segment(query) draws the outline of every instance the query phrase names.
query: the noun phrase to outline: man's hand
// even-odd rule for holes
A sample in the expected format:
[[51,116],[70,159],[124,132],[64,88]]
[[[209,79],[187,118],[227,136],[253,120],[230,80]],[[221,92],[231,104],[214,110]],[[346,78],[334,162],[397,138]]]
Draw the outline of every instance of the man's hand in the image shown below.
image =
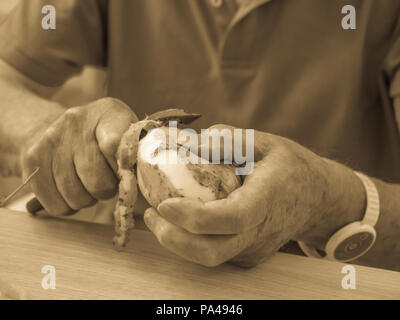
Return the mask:
[[[305,240],[309,242],[323,245],[332,232],[349,220],[356,221],[362,214],[365,200],[363,187],[351,170],[334,162],[323,158],[294,142],[282,137],[255,131],[255,164],[253,172],[244,178],[244,184],[234,191],[225,199],[205,203],[187,198],[176,198],[168,199],[161,203],[157,209],[151,208],[145,212],[145,222],[164,247],[186,259],[207,266],[216,266],[228,260],[242,266],[252,266],[274,253],[289,240]],[[232,127],[219,125],[212,128],[233,130]],[[349,189],[353,190],[350,196],[344,192]]]
[[98,200],[111,198],[117,191],[118,181],[116,176],[117,166],[115,155],[122,135],[128,128],[131,123],[138,120],[129,107],[119,100],[110,98],[104,98],[87,105],[68,109],[55,121],[48,128],[40,128],[32,138],[27,143],[22,155],[22,169],[25,177],[39,167],[39,172],[31,181],[32,190],[48,213],[58,216],[70,214],[82,208],[92,205]]

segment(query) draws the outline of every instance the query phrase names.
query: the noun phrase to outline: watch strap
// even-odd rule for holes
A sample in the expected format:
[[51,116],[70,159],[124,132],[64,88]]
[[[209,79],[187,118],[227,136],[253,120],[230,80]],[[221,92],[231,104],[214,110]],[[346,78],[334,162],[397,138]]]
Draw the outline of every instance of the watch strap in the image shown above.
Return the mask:
[[374,227],[378,221],[380,209],[379,194],[375,185],[370,178],[362,173],[356,171],[354,172],[359,178],[363,183],[366,193],[366,200],[367,204],[364,216],[361,222],[362,224],[366,224]]
[[374,228],[378,220],[380,208],[379,195],[376,187],[370,178],[363,174],[355,171],[355,173],[363,184],[366,194],[366,209],[363,219],[349,224],[340,229],[331,236],[325,247],[326,257],[322,256],[318,250],[309,246],[301,241],[297,241],[300,247],[307,256],[323,259],[327,259],[341,261],[348,261],[356,259],[366,253],[374,243],[376,236],[376,232]]

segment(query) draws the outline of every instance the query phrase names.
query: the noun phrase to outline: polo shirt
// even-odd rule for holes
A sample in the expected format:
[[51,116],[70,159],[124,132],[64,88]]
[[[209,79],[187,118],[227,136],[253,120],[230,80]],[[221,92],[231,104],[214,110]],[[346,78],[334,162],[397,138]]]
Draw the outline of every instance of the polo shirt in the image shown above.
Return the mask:
[[[0,26],[0,57],[33,80],[48,86],[60,86],[70,77],[80,72],[83,66],[91,65],[103,68],[107,71],[107,95],[121,99],[128,104],[139,117],[169,107],[179,107],[204,115],[195,126],[203,128],[219,123],[260,130],[290,138],[321,155],[337,160],[365,173],[392,182],[400,182],[400,143],[393,104],[398,101],[400,93],[400,0],[242,0],[237,2],[226,0],[22,0]],[[56,30],[44,30],[41,23],[43,16],[41,10],[44,5],[53,5],[56,10]],[[356,10],[356,29],[343,30],[341,22],[344,16],[341,8],[351,4]]]

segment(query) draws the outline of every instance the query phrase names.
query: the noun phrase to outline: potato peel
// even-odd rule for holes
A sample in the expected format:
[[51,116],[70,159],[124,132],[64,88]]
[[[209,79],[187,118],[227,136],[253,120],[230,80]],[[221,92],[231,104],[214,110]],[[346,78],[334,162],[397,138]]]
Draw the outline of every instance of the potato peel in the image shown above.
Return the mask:
[[114,218],[114,226],[116,234],[113,239],[113,243],[116,248],[120,248],[126,246],[128,239],[128,233],[130,229],[134,228],[134,208],[138,194],[138,188],[136,174],[137,153],[140,139],[143,131],[147,131],[164,125],[169,121],[175,120],[181,123],[188,124],[201,116],[199,114],[187,113],[181,109],[168,109],[153,114],[147,117],[143,120],[132,124],[122,137],[117,153],[118,175],[120,179],[117,203],[113,214]]

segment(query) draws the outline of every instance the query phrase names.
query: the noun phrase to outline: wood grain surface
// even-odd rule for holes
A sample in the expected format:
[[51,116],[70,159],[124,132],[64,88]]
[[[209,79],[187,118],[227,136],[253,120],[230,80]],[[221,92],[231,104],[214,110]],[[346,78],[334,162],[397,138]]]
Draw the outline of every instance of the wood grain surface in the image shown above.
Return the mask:
[[[35,218],[23,213],[0,208],[0,283],[6,283],[15,288],[23,289],[30,299],[400,299],[400,273],[378,269],[356,266],[356,290],[344,290],[341,285],[343,276],[341,272],[343,264],[286,254],[278,253],[268,261],[252,269],[243,269],[227,264],[214,268],[206,268],[185,261],[162,248],[151,233],[141,230],[131,231],[131,240],[127,248],[121,252],[115,251],[111,244],[114,229],[110,226],[67,220]],[[56,269],[56,289],[43,290],[41,283],[43,276],[41,270],[44,265],[53,265]]]

